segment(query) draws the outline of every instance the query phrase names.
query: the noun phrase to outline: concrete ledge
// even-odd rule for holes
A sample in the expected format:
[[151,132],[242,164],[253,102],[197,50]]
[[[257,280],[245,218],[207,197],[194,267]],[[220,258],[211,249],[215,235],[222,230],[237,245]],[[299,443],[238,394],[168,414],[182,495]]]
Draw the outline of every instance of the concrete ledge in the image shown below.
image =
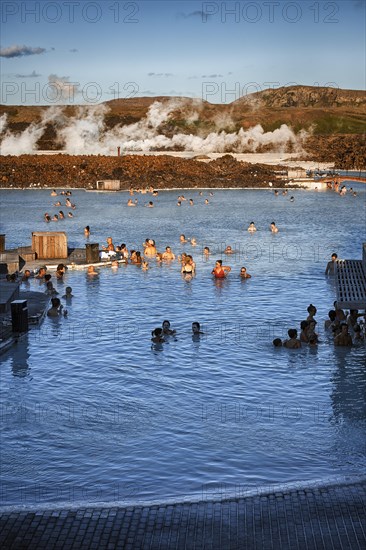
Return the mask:
[[93,507],[87,504],[76,509],[64,508],[32,511],[24,509],[2,511],[0,518],[0,546],[7,549],[42,549],[71,548],[122,549],[185,550],[195,549],[228,550],[274,549],[289,550],[326,550],[330,548],[347,550],[366,548],[366,530],[364,524],[366,509],[366,479],[356,478],[352,483],[305,486],[290,490],[259,493],[245,498],[143,506],[114,505]]

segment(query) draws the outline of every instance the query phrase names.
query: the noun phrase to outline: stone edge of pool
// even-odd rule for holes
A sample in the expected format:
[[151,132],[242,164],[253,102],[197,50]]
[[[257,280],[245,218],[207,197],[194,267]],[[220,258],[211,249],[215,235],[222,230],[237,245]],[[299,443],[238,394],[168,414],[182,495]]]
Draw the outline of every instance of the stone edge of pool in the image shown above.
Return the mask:
[[340,476],[329,476],[325,478],[307,481],[287,482],[270,485],[265,485],[245,491],[242,495],[238,495],[233,491],[231,495],[229,491],[225,491],[225,497],[202,498],[196,494],[166,498],[166,499],[143,500],[103,501],[77,501],[46,502],[42,504],[24,505],[19,504],[0,506],[0,515],[15,512],[37,512],[55,510],[99,509],[122,508],[145,508],[167,506],[180,506],[204,503],[221,503],[239,501],[261,497],[268,497],[272,495],[296,493],[298,491],[307,493],[335,488],[348,487],[355,485],[364,485],[366,491],[366,475],[362,474],[352,474]]
[[0,513],[0,543],[2,548],[10,550],[28,549],[91,548],[99,550],[121,548],[128,550],[142,549],[159,550],[204,550],[238,550],[249,549],[264,550],[281,548],[281,550],[317,550],[330,548],[346,550],[366,548],[366,534],[364,526],[366,503],[366,480],[364,476],[345,476],[342,483],[331,482],[299,486],[295,489],[275,492],[243,498],[229,499],[213,502],[207,501],[141,506],[122,506],[65,508],[31,512],[27,510]]

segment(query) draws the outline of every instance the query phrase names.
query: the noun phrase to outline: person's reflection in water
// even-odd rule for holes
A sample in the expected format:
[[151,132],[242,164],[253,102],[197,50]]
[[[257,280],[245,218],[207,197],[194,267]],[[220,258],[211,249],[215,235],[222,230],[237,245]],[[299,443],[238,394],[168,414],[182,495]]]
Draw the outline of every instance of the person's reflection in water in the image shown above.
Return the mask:
[[29,375],[29,371],[30,369],[28,361],[30,357],[29,349],[29,345],[28,332],[21,337],[16,345],[11,348],[12,362],[11,360],[12,375],[18,377],[25,377]]

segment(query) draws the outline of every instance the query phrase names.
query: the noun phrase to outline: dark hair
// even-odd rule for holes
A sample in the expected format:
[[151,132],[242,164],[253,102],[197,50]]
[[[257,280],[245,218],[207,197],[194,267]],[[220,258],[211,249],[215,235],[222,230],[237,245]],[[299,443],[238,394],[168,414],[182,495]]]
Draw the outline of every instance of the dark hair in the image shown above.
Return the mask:
[[328,316],[333,322],[336,318],[336,311],[334,310],[329,310],[328,315]]
[[46,282],[50,281],[51,278],[51,274],[46,274],[44,277],[44,278]]
[[315,310],[315,312],[317,311],[315,306],[312,304],[310,304],[307,309],[308,313],[310,313],[310,312]]
[[288,336],[291,338],[296,338],[297,334],[297,330],[295,329],[289,329],[288,332]]
[[165,325],[163,324],[168,323],[169,327],[170,325],[170,321],[168,320],[164,320],[162,324]]
[[51,299],[52,307],[59,307],[61,304],[60,299],[56,297],[55,297]]
[[305,320],[303,320],[302,322],[301,320],[300,326],[301,330],[305,330],[309,325],[309,322]]
[[331,257],[333,257],[337,258],[338,257],[337,253],[332,253]]
[[192,326],[195,325],[196,325],[199,330],[200,330],[200,323],[198,322],[192,322]]
[[276,347],[278,347],[282,346],[282,340],[279,338],[275,338],[273,341],[273,345]]
[[161,336],[163,331],[162,332],[162,328],[158,327],[153,330],[151,334],[156,337],[157,336]]

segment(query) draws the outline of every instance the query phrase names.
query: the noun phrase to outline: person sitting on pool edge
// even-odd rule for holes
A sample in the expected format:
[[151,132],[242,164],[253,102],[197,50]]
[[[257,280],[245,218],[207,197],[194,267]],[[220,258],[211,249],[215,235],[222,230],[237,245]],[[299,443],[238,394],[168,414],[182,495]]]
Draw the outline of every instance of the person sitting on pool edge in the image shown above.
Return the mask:
[[297,349],[302,347],[299,339],[297,339],[297,330],[295,329],[289,329],[288,332],[289,339],[284,341],[283,346],[289,349]]
[[215,266],[211,273],[216,277],[214,278],[225,278],[227,273],[231,272],[231,267],[222,265],[222,260],[217,260],[215,264]]

